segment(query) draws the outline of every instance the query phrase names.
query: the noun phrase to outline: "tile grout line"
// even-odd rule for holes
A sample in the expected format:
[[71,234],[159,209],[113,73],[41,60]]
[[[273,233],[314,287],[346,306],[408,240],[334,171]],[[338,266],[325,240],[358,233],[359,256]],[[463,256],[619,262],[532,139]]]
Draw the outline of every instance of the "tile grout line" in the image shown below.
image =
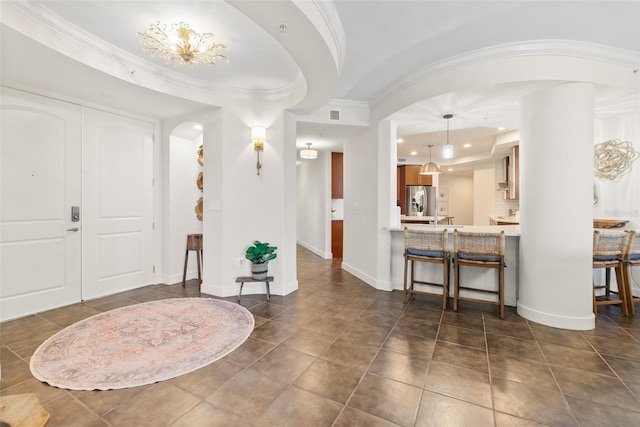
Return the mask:
[[489,355],[489,349],[487,332],[485,315],[483,311],[482,317],[483,327],[483,334],[485,342],[485,350],[489,380],[489,382],[491,393],[492,414],[493,414],[494,427],[497,427],[495,397],[493,381],[493,377],[491,373],[491,365]]
[[[358,382],[351,392],[344,404],[343,407],[332,424],[332,426],[335,426],[337,421],[341,416],[344,412],[359,386],[360,386],[366,376],[368,371],[380,352],[384,346],[389,337],[407,309],[408,303],[404,305],[402,310],[398,316],[392,327],[389,331],[380,345],[377,351],[367,366],[364,370]],[[371,415],[376,416],[376,417],[395,424],[393,421],[383,418],[373,414],[368,414]],[[415,414],[414,416],[414,423],[415,421]],[[374,301],[372,304],[376,303]],[[419,408],[419,402],[418,405]]]
[[421,388],[420,392],[420,396],[418,401],[418,405],[415,412],[412,425],[415,426],[420,409],[421,404],[425,393],[425,388],[427,383],[428,373],[430,368],[433,361],[433,356],[437,343],[437,339],[439,335],[443,320],[444,320],[444,308],[440,314],[440,319],[438,323],[438,327],[434,339],[434,347],[432,351],[431,356],[428,361]]
[[577,426],[581,426],[576,417],[574,410],[568,402],[567,397],[560,384],[556,376],[551,367],[546,355],[542,349],[541,345],[533,330],[529,321],[527,320],[527,324],[534,338],[537,347],[544,359],[546,367],[551,374],[557,388],[560,392],[563,400],[569,409],[572,417],[575,422]]

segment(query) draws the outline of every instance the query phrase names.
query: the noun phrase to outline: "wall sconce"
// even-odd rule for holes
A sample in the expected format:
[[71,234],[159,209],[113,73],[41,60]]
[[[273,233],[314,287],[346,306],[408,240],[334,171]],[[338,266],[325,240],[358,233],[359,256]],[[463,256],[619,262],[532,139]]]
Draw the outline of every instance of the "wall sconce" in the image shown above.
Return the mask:
[[257,171],[257,175],[260,175],[260,171],[262,166],[260,162],[259,154],[263,149],[266,138],[266,127],[255,126],[251,128],[251,140],[253,141],[254,147],[257,153],[257,165],[256,163]]

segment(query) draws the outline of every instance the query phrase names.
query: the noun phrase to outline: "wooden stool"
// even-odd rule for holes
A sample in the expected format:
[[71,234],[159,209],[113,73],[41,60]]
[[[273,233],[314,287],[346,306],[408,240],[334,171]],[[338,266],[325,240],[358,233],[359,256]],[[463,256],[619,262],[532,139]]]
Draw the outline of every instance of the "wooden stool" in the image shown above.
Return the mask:
[[[629,243],[629,239],[633,237],[633,233],[623,232],[605,232],[598,230],[594,230],[593,237],[593,268],[604,268],[608,271],[610,268],[614,268],[616,273],[616,279],[618,286],[617,298],[611,299],[609,294],[614,293],[610,289],[610,274],[606,273],[605,286],[599,286],[593,285],[593,306],[594,314],[597,314],[597,307],[603,305],[620,305],[621,310],[623,315],[628,315],[629,301],[626,281],[623,275],[623,269],[624,265],[623,258]],[[605,296],[596,296],[596,289],[605,288]]]
[[[414,289],[414,284],[428,285],[442,287],[442,309],[446,310],[449,291],[449,264],[450,260],[447,248],[447,229],[410,229],[405,227],[404,235],[405,247],[405,254],[403,290],[403,303],[407,303],[407,294],[421,294],[435,296],[440,296],[440,294],[424,291],[419,291]],[[441,264],[443,265],[443,279],[442,283],[437,283],[415,280],[414,269],[414,261]],[[409,288],[407,286],[407,273],[410,266],[411,271]]]
[[640,234],[637,232],[632,230],[627,232],[631,234],[625,253],[623,264],[623,278],[625,281],[625,287],[628,297],[628,313],[634,316],[635,312],[634,302],[640,302],[640,297],[634,297],[632,293],[631,278],[631,273],[630,268],[636,266],[640,266]]
[[186,284],[186,277],[188,262],[189,251],[196,251],[197,263],[198,279],[200,284],[202,282],[201,275],[201,262],[203,262],[203,234],[189,234],[187,237],[183,275],[182,286],[184,287]]
[[263,279],[255,279],[250,276],[242,276],[236,278],[235,282],[240,284],[239,292],[238,297],[238,303],[240,303],[241,295],[244,283],[247,282],[264,282],[266,286],[266,290],[267,300],[268,302],[270,299],[270,282],[274,280],[274,276],[268,276]]
[[[497,233],[484,233],[460,232],[456,229],[454,232],[454,253],[453,257],[454,265],[454,311],[457,311],[458,305],[458,300],[462,300],[499,305],[500,309],[500,318],[504,320],[504,268],[505,240],[504,231]],[[460,286],[460,265],[487,268],[494,268],[498,269],[498,291]],[[460,290],[470,290],[492,294],[498,295],[498,301],[487,301],[469,297],[459,297]]]

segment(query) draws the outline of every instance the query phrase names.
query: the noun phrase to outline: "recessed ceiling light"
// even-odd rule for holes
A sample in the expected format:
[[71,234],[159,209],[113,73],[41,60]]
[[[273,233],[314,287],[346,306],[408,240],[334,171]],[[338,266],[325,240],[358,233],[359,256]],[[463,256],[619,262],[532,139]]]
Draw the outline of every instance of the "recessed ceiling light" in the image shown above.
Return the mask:
[[414,156],[418,154],[417,153],[416,151],[412,151],[410,154]]
[[447,169],[449,172],[453,171],[453,168],[449,168]]
[[507,129],[504,127],[498,127],[497,130],[501,131]]
[[395,141],[398,143],[402,143],[405,141],[401,138],[399,138]]
[[462,146],[465,148],[470,148],[472,145],[469,143],[467,143]]

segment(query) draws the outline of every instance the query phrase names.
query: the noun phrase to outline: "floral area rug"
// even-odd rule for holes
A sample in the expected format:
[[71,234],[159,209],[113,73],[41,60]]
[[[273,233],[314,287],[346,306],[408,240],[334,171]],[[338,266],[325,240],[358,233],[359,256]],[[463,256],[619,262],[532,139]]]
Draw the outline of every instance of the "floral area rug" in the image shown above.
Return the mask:
[[119,389],[144,385],[166,380],[196,370],[221,358],[240,346],[250,335],[254,326],[254,319],[251,313],[238,304],[209,298],[176,298],[149,302],[124,307],[90,317],[68,327],[49,338],[34,353],[30,362],[31,372],[36,378],[53,386],[75,390],[98,390]]

